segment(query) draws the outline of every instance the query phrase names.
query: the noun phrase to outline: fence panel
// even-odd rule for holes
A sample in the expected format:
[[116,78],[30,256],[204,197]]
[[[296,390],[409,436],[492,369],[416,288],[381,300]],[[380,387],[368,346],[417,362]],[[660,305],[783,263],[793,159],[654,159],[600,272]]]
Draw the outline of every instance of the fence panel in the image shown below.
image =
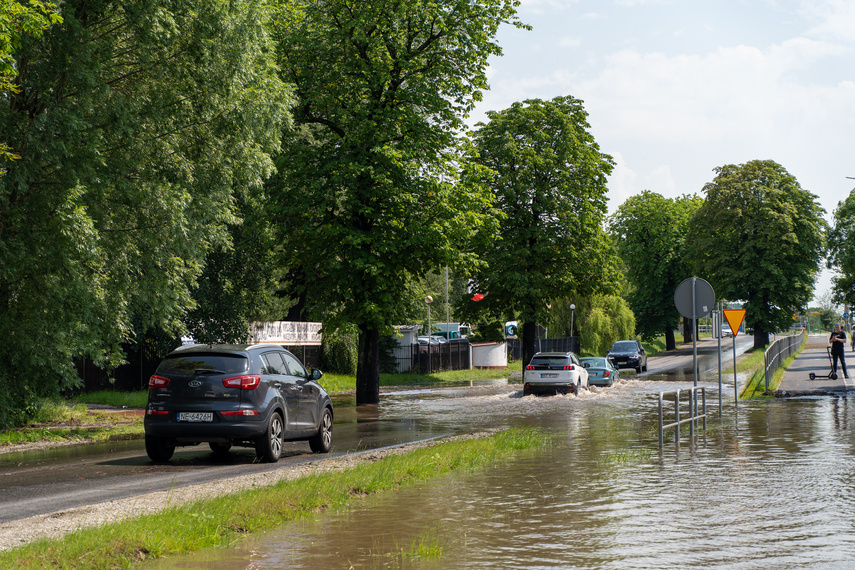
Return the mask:
[[765,387],[768,392],[771,379],[786,358],[797,351],[804,341],[805,332],[797,335],[788,335],[781,338],[772,343],[767,349],[764,354],[765,374]]

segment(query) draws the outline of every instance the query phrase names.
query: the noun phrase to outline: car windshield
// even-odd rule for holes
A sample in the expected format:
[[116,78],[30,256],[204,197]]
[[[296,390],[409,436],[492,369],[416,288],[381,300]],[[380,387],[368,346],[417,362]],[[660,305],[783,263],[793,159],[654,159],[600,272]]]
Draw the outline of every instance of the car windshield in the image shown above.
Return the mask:
[[177,354],[165,357],[157,369],[158,373],[202,373],[206,372],[217,373],[232,373],[243,372],[248,369],[248,359],[241,355],[217,354]]
[[590,368],[595,367],[599,368],[603,368],[607,367],[607,363],[606,359],[602,358],[585,358],[580,360],[584,368]]
[[612,347],[611,352],[633,352],[637,350],[637,346],[635,342],[631,342],[616,342]]
[[571,365],[569,358],[562,356],[542,356],[538,357],[533,357],[530,365],[539,365],[543,366],[545,365],[560,366]]

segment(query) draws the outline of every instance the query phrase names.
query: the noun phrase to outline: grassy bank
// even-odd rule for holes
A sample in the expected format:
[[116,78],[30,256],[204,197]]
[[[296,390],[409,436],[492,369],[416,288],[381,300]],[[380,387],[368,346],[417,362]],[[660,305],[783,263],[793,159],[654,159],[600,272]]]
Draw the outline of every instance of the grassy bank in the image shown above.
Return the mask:
[[[80,440],[101,441],[143,436],[142,416],[129,416],[92,409],[87,410],[86,404],[106,405],[116,408],[141,409],[145,407],[148,395],[147,389],[128,392],[104,390],[75,395],[69,402],[44,401],[29,424],[16,429],[0,430],[0,445],[6,445],[44,441],[76,441]],[[380,387],[407,385],[452,385],[474,381],[506,379],[515,372],[521,372],[521,362],[510,363],[507,369],[447,371],[430,374],[381,374]],[[353,375],[325,374],[320,382],[330,394],[346,394],[355,392],[356,380]],[[346,397],[335,398],[336,407],[355,405],[355,399]]]
[[[765,379],[765,372],[764,351],[756,350],[760,358],[754,358],[755,362],[755,366],[751,369],[752,375],[742,392],[740,397],[744,399],[755,398],[773,398],[774,396],[767,393]],[[769,392],[774,392],[779,386],[785,372],[807,345],[804,341],[797,351],[784,360],[770,380],[769,388]]]
[[269,529],[300,518],[312,516],[327,509],[341,508],[359,501],[361,497],[413,485],[458,470],[474,470],[515,452],[540,448],[549,444],[549,437],[532,429],[505,431],[487,438],[453,441],[417,449],[408,453],[390,456],[338,472],[315,473],[268,487],[255,488],[230,495],[169,508],[160,512],[99,527],[79,530],[62,539],[38,541],[0,554],[0,568],[104,568],[125,567],[142,560],[180,554],[211,547],[229,547],[248,533]]

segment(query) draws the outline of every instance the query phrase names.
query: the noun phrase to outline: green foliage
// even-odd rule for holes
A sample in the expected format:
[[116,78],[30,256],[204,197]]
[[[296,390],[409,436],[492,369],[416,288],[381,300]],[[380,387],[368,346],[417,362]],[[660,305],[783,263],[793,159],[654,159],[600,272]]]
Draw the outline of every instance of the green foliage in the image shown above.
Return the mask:
[[466,175],[491,189],[496,204],[502,213],[498,240],[482,238],[477,250],[486,262],[473,276],[472,288],[485,296],[482,301],[462,305],[461,310],[475,312],[469,320],[476,321],[477,312],[518,318],[523,324],[523,360],[527,362],[534,350],[533,324],[548,321],[548,304],[552,299],[615,291],[616,287],[616,256],[602,227],[606,209],[607,177],[613,166],[611,157],[602,153],[590,132],[582,102],[568,96],[547,101],[531,100],[515,104],[502,112],[488,112],[489,123],[478,125],[473,135],[474,146],[469,157],[471,165]]
[[17,52],[19,91],[0,100],[0,130],[20,155],[0,180],[0,330],[5,345],[0,357],[0,425],[10,422],[12,411],[27,406],[31,398],[52,395],[79,382],[71,360],[84,357],[108,369],[124,360],[120,345],[153,328],[180,334],[184,310],[194,305],[190,292],[210,250],[229,245],[229,225],[237,223],[234,194],[260,184],[272,169],[268,153],[276,148],[289,97],[276,76],[264,27],[264,6],[255,0],[131,0],[127,2],[69,0],[61,4],[62,23],[51,26],[40,39],[24,41]]
[[325,373],[330,372],[338,374],[352,375],[356,374],[357,356],[357,335],[354,327],[348,327],[333,331],[324,331],[322,346],[322,369]]
[[579,326],[581,348],[585,353],[600,356],[604,356],[614,341],[625,339],[634,339],[636,326],[635,317],[625,301],[620,296],[594,296],[577,307],[577,318],[581,319],[583,324]]
[[458,247],[474,230],[492,222],[484,212],[490,197],[479,188],[457,182],[458,140],[466,116],[487,86],[486,73],[488,58],[501,52],[494,39],[500,25],[514,22],[517,0],[441,0],[401,2],[332,0],[328,2],[301,1],[294,11],[289,3],[281,5],[274,27],[283,77],[295,84],[299,101],[294,114],[299,128],[287,133],[277,165],[281,178],[277,188],[278,218],[286,265],[291,269],[290,291],[315,311],[323,311],[325,324],[333,328],[350,323],[359,326],[358,399],[367,403],[379,400],[379,338],[405,314],[400,303],[410,284],[432,268],[458,263],[469,266],[471,259],[461,261]]
[[[15,85],[14,80],[18,73],[15,52],[20,49],[26,36],[39,37],[53,24],[61,23],[62,19],[57,10],[56,3],[31,0],[25,3],[18,0],[0,0],[0,95],[7,92],[16,93],[21,90]],[[20,158],[6,142],[0,142],[0,160],[7,161],[16,160]],[[0,165],[0,178],[7,171]]]
[[768,345],[768,333],[787,328],[792,324],[792,315],[804,310],[812,297],[822,258],[827,225],[815,195],[801,188],[796,179],[776,162],[756,160],[742,165],[726,165],[716,169],[716,178],[704,187],[706,200],[690,223],[687,243],[690,259],[694,260],[697,272],[711,283],[718,298],[746,300],[746,326],[754,330],[755,349]]
[[828,256],[827,267],[839,273],[831,279],[833,286],[834,302],[848,306],[855,306],[855,249],[851,246],[855,238],[855,190],[852,190],[845,200],[839,203],[833,214],[833,225],[828,234]]
[[685,256],[686,231],[690,220],[702,204],[702,200],[695,196],[669,199],[647,190],[626,200],[609,220],[610,233],[624,264],[631,287],[626,297],[637,319],[637,331],[646,341],[664,333],[668,336],[669,348],[674,348],[675,344],[672,331],[678,326],[680,316],[673,302],[674,292],[681,281],[691,276],[691,268]]
[[207,254],[203,270],[192,291],[194,306],[184,318],[189,334],[199,343],[244,343],[249,339],[249,322],[279,319],[283,313],[281,301],[273,296],[279,274],[275,254],[276,244],[270,219],[265,214],[266,198],[261,192],[251,191],[235,197],[238,220],[228,225],[230,241],[211,248]]

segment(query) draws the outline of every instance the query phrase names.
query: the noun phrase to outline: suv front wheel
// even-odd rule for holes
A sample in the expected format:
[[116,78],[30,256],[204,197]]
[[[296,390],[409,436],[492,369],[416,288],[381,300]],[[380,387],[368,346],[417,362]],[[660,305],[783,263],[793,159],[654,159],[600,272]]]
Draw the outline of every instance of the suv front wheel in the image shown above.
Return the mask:
[[329,408],[325,408],[322,416],[317,434],[309,439],[310,449],[315,453],[327,453],[331,450],[332,433],[333,425],[332,414]]
[[283,436],[284,426],[282,417],[278,412],[274,412],[270,418],[266,432],[256,442],[256,455],[258,459],[265,462],[274,463],[278,461],[281,456],[283,445]]

